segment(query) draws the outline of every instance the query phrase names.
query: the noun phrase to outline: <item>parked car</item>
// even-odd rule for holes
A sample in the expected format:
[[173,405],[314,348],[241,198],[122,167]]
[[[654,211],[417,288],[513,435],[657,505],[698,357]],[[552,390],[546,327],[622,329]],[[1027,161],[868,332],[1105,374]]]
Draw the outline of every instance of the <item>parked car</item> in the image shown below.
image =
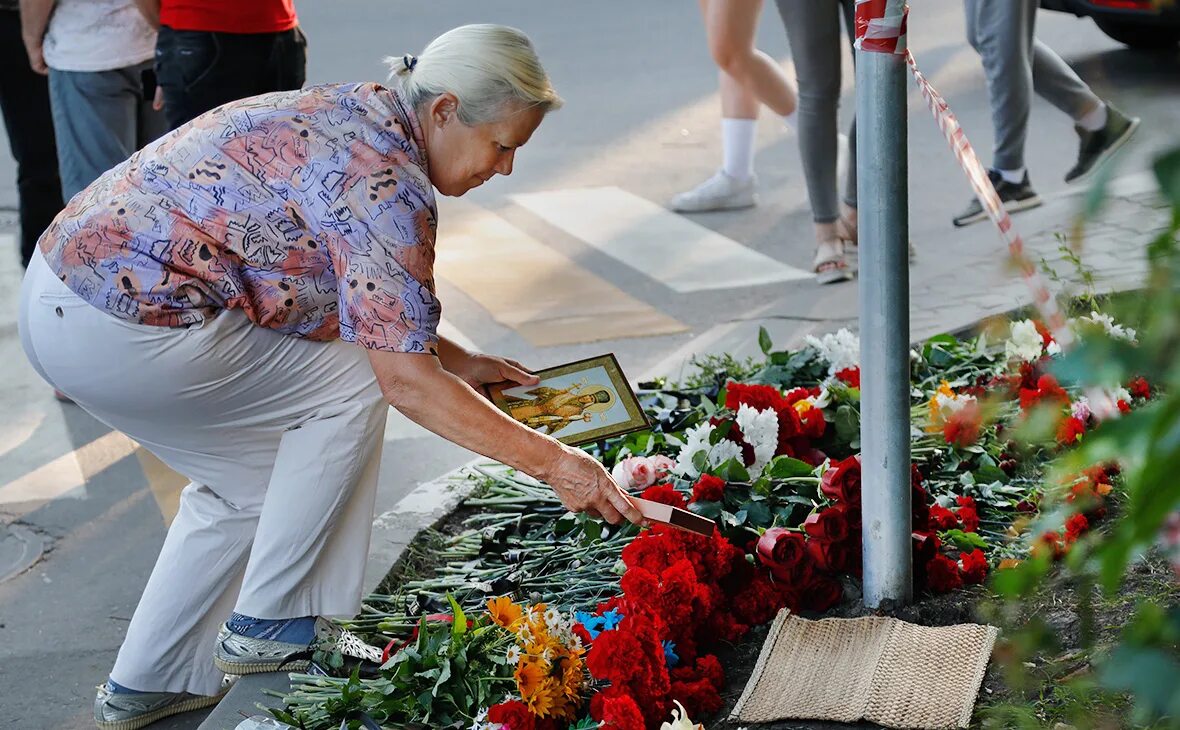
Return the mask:
[[1040,0],[1040,6],[1044,9],[1071,13],[1080,17],[1091,17],[1102,31],[1112,38],[1132,48],[1147,49],[1171,48],[1180,42],[1180,4],[1163,0]]

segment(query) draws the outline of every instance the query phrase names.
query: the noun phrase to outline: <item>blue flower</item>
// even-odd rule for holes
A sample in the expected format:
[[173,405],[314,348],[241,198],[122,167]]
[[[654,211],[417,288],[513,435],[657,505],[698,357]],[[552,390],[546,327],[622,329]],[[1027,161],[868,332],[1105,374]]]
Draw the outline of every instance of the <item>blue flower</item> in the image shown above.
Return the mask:
[[597,639],[601,632],[615,629],[625,616],[613,609],[599,616],[585,612],[577,611],[574,615],[575,620],[586,630],[592,640]]
[[668,640],[663,640],[662,645],[667,666],[670,668],[677,666],[679,662],[679,657],[675,652],[675,644]]

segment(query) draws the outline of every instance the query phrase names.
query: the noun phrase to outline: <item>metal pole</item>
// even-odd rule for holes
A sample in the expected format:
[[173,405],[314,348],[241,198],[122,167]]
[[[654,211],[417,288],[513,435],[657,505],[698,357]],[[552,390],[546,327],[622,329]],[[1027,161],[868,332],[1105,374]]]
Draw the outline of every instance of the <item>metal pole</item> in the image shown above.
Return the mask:
[[861,417],[863,556],[863,603],[873,609],[912,601],[912,560],[910,459],[908,225],[906,80],[904,55],[858,50],[856,56],[858,214],[860,274],[859,286],[861,365]]

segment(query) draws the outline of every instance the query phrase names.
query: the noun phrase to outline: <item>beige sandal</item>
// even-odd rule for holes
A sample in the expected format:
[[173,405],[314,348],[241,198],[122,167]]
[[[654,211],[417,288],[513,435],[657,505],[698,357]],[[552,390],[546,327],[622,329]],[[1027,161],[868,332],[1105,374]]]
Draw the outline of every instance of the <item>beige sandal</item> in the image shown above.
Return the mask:
[[813,264],[817,282],[822,285],[847,281],[852,278],[847,266],[844,242],[840,238],[821,242],[817,247]]

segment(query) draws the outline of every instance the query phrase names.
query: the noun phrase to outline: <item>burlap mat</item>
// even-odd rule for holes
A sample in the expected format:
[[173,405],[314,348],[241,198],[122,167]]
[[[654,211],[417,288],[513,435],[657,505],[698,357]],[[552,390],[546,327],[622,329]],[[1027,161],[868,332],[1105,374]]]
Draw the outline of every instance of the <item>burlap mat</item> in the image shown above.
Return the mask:
[[811,719],[848,722],[867,720],[887,727],[935,729],[968,727],[975,701],[998,631],[994,627],[972,624],[929,628],[886,617],[810,620],[793,616],[784,608],[775,619],[751,677],[731,716],[731,720],[755,723],[786,719]]

